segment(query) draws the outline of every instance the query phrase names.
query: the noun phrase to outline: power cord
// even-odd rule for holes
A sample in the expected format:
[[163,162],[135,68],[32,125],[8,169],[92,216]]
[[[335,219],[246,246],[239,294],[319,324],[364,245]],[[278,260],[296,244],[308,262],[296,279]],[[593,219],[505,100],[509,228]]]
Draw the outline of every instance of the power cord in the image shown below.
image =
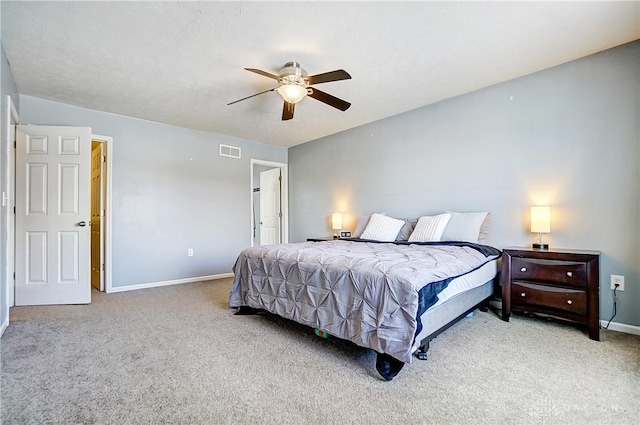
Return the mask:
[[620,285],[619,284],[615,284],[613,292],[613,314],[611,318],[609,320],[605,328],[607,330],[609,326],[614,317],[616,316],[617,312],[617,290]]

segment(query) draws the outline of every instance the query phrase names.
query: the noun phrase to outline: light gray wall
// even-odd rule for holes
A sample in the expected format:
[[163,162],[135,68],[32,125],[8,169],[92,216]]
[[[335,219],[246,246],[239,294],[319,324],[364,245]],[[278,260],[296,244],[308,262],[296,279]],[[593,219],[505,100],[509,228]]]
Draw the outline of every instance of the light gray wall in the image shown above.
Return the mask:
[[640,41],[629,44],[527,76],[291,148],[289,152],[290,186],[291,241],[302,241],[308,236],[329,236],[328,219],[331,212],[344,212],[346,229],[355,225],[353,218],[361,214],[383,211],[397,217],[414,217],[446,210],[492,212],[492,224],[488,242],[499,248],[530,245],[533,239],[527,224],[529,205],[552,205],[552,233],[547,237],[552,247],[601,250],[601,318],[609,320],[612,310],[612,293],[609,287],[610,273],[626,276],[626,290],[619,295],[617,322],[640,326]]
[[[1,58],[0,71],[1,88],[0,89],[1,102],[0,135],[0,187],[3,192],[7,192],[7,184],[6,171],[8,167],[8,161],[7,152],[9,141],[6,136],[8,123],[6,119],[7,103],[6,95],[10,95],[18,113],[20,107],[17,87],[3,48],[0,43]],[[7,290],[9,283],[6,278],[7,264],[6,262],[7,258],[6,246],[8,237],[5,224],[9,213],[12,206],[8,204],[0,208],[0,320],[0,324],[8,322],[8,318],[9,312],[7,296]]]
[[[245,140],[90,110],[22,95],[21,100],[21,121],[33,124],[83,126],[91,127],[94,134],[113,137],[112,223],[113,227],[113,286],[117,287],[226,273],[230,272],[239,252],[250,245],[251,158],[287,163],[287,149]],[[219,143],[242,147],[242,159],[219,157]],[[187,257],[187,248],[194,248],[194,257]]]

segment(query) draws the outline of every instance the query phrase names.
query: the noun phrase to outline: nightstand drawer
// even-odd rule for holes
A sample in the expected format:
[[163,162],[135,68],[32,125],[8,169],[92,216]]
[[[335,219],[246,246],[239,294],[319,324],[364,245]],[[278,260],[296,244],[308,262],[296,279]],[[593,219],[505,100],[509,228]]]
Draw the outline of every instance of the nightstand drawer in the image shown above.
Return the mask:
[[585,291],[576,290],[568,288],[560,288],[521,282],[512,282],[511,287],[511,295],[514,308],[524,305],[541,306],[570,312],[582,315],[586,314],[587,297]]
[[511,276],[512,280],[522,280],[561,284],[579,288],[586,288],[586,264],[579,262],[523,258],[514,257],[512,260]]

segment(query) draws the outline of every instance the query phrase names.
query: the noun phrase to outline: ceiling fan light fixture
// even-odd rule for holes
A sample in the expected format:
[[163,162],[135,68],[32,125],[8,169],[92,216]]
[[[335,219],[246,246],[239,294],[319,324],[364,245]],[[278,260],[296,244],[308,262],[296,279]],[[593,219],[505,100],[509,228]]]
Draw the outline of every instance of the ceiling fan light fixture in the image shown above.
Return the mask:
[[279,86],[261,92],[229,103],[228,106],[261,94],[273,91],[277,91],[284,101],[282,116],[282,121],[287,121],[293,119],[295,108],[295,104],[300,102],[304,97],[308,96],[341,111],[346,111],[351,105],[350,103],[310,86],[318,84],[349,79],[351,79],[351,75],[342,69],[332,71],[309,76],[305,70],[301,68],[297,62],[287,62],[284,67],[280,69],[277,75],[272,73],[253,68],[243,68],[246,70],[263,76],[278,81]]
[[300,102],[307,94],[307,89],[305,86],[296,84],[282,84],[277,90],[277,91],[285,101],[294,104]]

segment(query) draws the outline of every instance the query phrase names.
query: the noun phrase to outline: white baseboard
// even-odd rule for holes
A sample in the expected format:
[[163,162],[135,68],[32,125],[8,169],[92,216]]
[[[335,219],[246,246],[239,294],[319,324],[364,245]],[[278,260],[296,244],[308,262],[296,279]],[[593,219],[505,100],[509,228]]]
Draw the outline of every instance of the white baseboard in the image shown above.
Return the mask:
[[235,273],[224,273],[220,274],[204,276],[188,278],[175,280],[145,283],[141,284],[132,285],[116,287],[112,287],[108,293],[112,293],[135,290],[159,287],[180,284],[197,282],[211,280],[233,277]]
[[7,317],[2,324],[0,328],[0,337],[1,337],[8,326],[9,324],[9,317]]
[[[608,330],[611,330],[626,333],[637,335],[640,335],[640,326],[629,325],[627,324],[615,322],[611,322],[609,325]],[[602,319],[600,322],[601,327],[604,328],[607,326],[608,321]]]

